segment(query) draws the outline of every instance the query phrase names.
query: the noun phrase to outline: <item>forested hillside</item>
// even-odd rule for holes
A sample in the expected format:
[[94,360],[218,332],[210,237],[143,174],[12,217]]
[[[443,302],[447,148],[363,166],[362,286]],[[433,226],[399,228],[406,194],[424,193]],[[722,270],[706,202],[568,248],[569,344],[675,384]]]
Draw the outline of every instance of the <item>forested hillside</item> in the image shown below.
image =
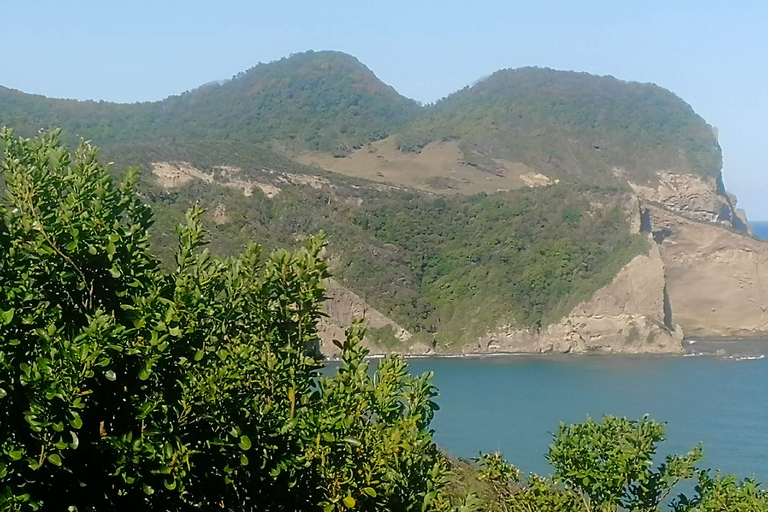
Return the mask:
[[619,168],[639,177],[649,177],[660,168],[715,176],[721,168],[721,157],[714,130],[685,102],[669,91],[655,85],[621,81],[614,78],[540,68],[523,68],[501,71],[445,98],[429,108],[421,119],[404,128],[398,140],[402,151],[418,151],[431,141],[455,137],[463,142],[465,152],[520,162],[558,177],[569,175],[584,177],[601,173],[607,174]]
[[[720,151],[713,129],[677,96],[655,85],[624,82],[613,78],[535,68],[501,71],[432,105],[422,106],[398,94],[355,58],[339,52],[306,52],[253,68],[226,81],[213,83],[161,101],[128,105],[51,99],[0,88],[0,122],[27,136],[41,128],[61,126],[70,145],[80,135],[103,147],[102,160],[114,162],[116,172],[135,165],[142,171],[141,197],[157,206],[152,243],[167,265],[172,263],[176,243],[171,231],[188,207],[199,201],[211,215],[212,247],[216,254],[235,254],[254,239],[271,248],[291,245],[322,230],[328,234],[333,273],[345,286],[415,335],[414,339],[437,349],[453,350],[502,324],[538,331],[555,322],[610,281],[633,257],[647,250],[644,237],[630,232],[628,201],[632,193],[627,181],[652,182],[661,168],[712,177],[720,173]],[[407,158],[435,141],[450,141],[432,153],[451,150],[453,159],[432,161],[431,193],[413,192],[409,182],[383,177],[379,186],[358,178],[353,164],[348,177],[297,162],[297,155],[326,153],[330,162],[355,162],[354,154],[366,154],[374,163],[388,160],[384,145],[404,157],[401,173],[419,173]],[[474,190],[490,191],[475,196],[451,195],[468,175],[475,180]],[[380,341],[394,349],[398,341],[388,332],[381,332]],[[160,167],[169,175],[154,175]]]
[[563,185],[470,197],[442,198],[412,191],[379,190],[339,179],[319,182],[317,187],[269,180],[269,174],[253,173],[251,178],[280,188],[273,198],[258,190],[246,198],[241,191],[196,180],[167,192],[155,187],[149,196],[155,205],[157,221],[153,241],[166,262],[171,260],[175,242],[171,226],[183,220],[183,211],[197,201],[210,212],[212,248],[218,254],[232,254],[253,239],[270,247],[291,246],[306,236],[323,230],[328,235],[332,272],[347,286],[361,295],[373,306],[416,334],[416,339],[443,350],[455,349],[504,321],[536,329],[557,321],[579,302],[612,280],[618,270],[646,248],[643,236],[630,234],[625,211],[626,196],[618,190],[578,185]]
[[123,143],[148,142],[170,144],[183,141],[222,140],[261,144],[287,150],[334,149],[340,144],[356,145],[386,137],[392,128],[416,119],[422,110],[415,101],[407,99],[382,82],[366,67],[353,57],[339,52],[307,52],[267,64],[260,64],[224,82],[207,84],[191,91],[156,102],[126,105],[103,102],[60,100],[30,95],[0,87],[0,124],[12,126],[26,134],[32,134],[42,127],[62,127],[69,133],[98,141],[104,146]]
[[661,87],[572,72],[533,68],[500,71],[425,108],[397,93],[352,56],[338,52],[309,52],[254,67],[224,82],[214,82],[162,101],[128,105],[99,102],[48,99],[0,87],[0,125],[12,126],[27,136],[41,128],[62,127],[71,136],[81,136],[96,141],[107,150],[112,145],[144,143],[171,148],[180,143],[233,142],[257,145],[290,155],[304,151],[326,151],[340,158],[369,142],[393,136],[402,152],[419,151],[431,141],[459,140],[467,164],[482,167],[496,158],[521,163],[555,178],[603,179],[620,171],[637,180],[647,180],[660,168],[715,176],[721,168],[721,157],[714,130],[686,102]]

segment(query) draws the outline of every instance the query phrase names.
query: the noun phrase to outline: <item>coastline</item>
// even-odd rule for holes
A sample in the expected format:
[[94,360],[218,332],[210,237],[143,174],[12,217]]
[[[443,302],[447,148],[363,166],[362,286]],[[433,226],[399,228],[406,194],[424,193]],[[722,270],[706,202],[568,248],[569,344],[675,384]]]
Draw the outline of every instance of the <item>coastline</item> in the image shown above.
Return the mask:
[[[565,360],[580,357],[603,357],[646,358],[650,357],[660,358],[710,357],[733,360],[762,360],[768,355],[768,337],[699,337],[685,338],[682,343],[682,352],[621,352],[599,351],[557,353],[527,352],[466,352],[417,354],[399,353],[395,351],[386,353],[372,353],[365,357],[370,360],[379,360],[389,355],[398,354],[407,360],[452,359],[484,359],[513,358],[522,357],[527,358],[558,359]],[[324,356],[323,361],[335,363],[342,361],[338,355]]]

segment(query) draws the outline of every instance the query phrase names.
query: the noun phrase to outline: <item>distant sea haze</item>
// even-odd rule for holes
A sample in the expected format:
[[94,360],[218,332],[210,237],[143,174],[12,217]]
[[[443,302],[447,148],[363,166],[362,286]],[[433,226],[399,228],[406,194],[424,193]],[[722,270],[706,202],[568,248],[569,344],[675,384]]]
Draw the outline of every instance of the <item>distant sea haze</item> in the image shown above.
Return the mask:
[[754,221],[749,223],[752,230],[755,235],[760,239],[768,241],[768,221]]

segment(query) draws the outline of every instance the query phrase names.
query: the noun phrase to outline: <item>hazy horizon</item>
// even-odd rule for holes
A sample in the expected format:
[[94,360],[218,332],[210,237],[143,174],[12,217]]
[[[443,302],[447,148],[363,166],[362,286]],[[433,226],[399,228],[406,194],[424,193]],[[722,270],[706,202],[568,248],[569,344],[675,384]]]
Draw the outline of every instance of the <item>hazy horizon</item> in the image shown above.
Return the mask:
[[768,122],[768,67],[761,65],[768,48],[768,38],[763,29],[768,19],[768,4],[742,1],[738,9],[724,9],[721,3],[684,1],[671,4],[659,1],[627,6],[605,1],[591,1],[578,4],[562,1],[517,4],[493,0],[477,1],[470,7],[455,1],[393,2],[362,7],[354,2],[299,2],[258,5],[243,1],[170,1],[159,4],[143,0],[110,5],[87,0],[75,6],[44,0],[32,3],[13,0],[4,3],[6,40],[17,44],[4,55],[0,85],[50,97],[128,102],[157,100],[218,80],[226,79],[255,65],[307,50],[338,50],[353,55],[401,94],[428,104],[500,69],[535,66],[611,75],[623,80],[655,83],[676,93],[718,130],[724,154],[724,181],[753,221],[768,219],[768,203],[761,197],[768,188],[768,175],[762,171],[768,152],[761,136]]

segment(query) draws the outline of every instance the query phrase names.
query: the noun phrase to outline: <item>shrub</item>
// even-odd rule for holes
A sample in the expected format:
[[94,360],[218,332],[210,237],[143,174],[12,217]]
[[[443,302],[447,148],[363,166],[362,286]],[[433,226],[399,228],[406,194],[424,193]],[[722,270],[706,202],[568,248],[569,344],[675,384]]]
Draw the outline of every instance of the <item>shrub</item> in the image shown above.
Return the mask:
[[147,233],[153,216],[135,192],[137,173],[129,172],[117,184],[97,158],[97,150],[83,141],[73,153],[62,147],[56,131],[31,139],[16,139],[10,130],[2,130],[2,173],[8,197],[0,202],[0,368],[0,510],[68,509],[73,510],[289,510],[321,508],[328,510],[431,510],[445,505],[441,493],[444,468],[429,431],[436,392],[428,375],[411,378],[402,359],[390,358],[381,363],[376,378],[369,377],[360,342],[363,327],[355,324],[343,345],[343,362],[334,378],[320,378],[316,324],[320,316],[327,268],[320,256],[325,240],[316,236],[297,252],[278,251],[264,258],[255,244],[232,259],[215,259],[203,248],[205,236],[199,207],[188,211],[185,225],[179,226],[175,270],[164,272],[150,252]]

